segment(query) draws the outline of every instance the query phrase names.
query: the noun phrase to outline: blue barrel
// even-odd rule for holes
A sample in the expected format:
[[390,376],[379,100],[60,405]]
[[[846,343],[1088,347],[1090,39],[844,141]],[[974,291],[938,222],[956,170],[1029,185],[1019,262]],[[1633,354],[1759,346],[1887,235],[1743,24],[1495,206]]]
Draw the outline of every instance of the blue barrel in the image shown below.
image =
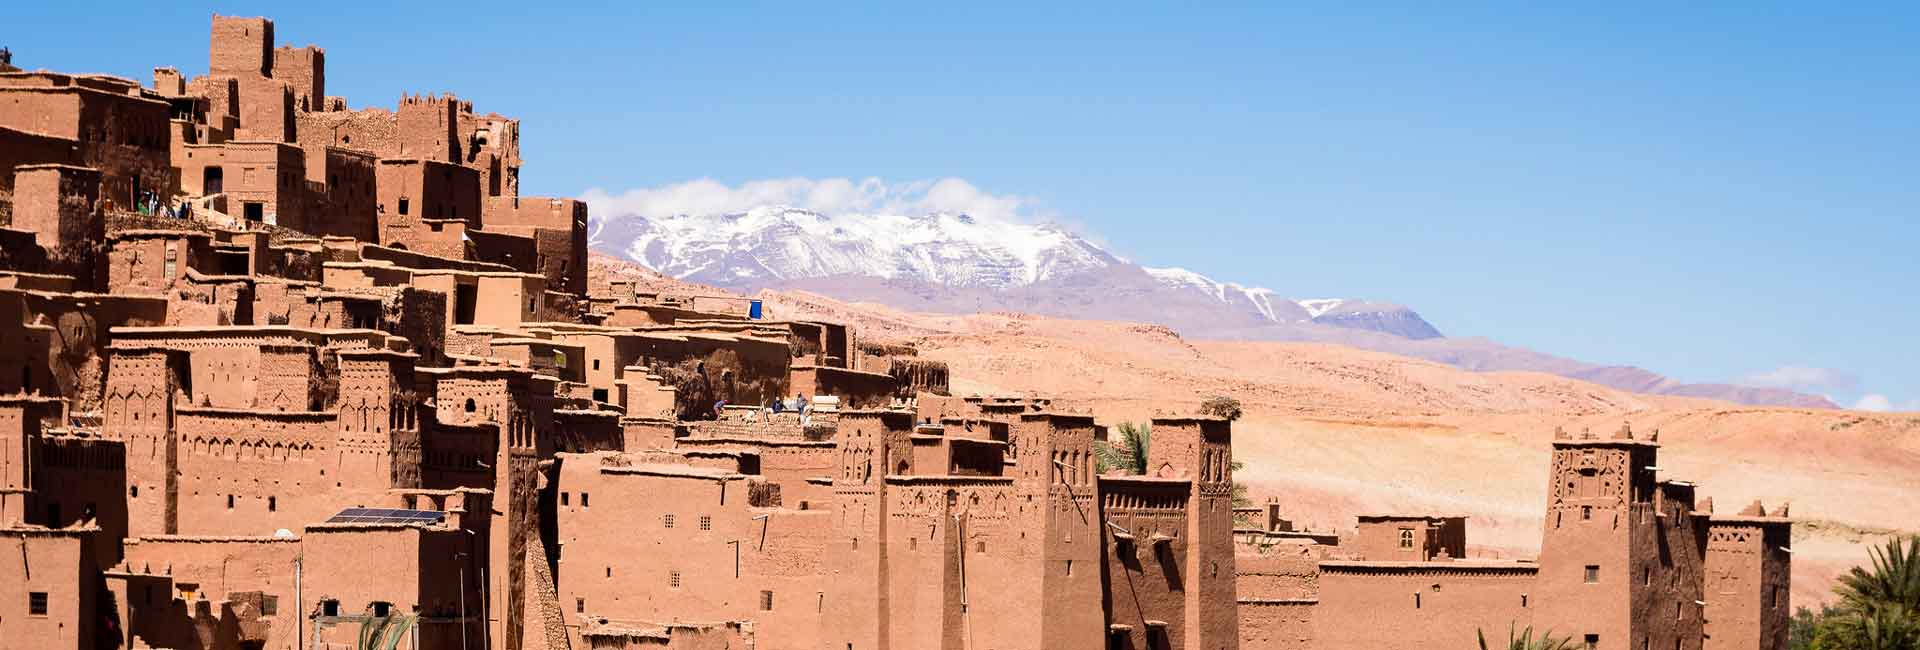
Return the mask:
[[755,299],[750,301],[749,316],[750,319],[761,319],[763,315],[763,304],[761,300]]

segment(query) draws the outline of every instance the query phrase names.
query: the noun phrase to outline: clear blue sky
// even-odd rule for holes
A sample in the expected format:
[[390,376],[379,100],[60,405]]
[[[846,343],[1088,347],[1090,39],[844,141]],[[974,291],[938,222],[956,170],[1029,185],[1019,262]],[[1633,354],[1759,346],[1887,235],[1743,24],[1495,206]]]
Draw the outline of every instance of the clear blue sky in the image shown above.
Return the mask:
[[0,37],[21,66],[146,76],[154,64],[204,73],[209,12],[273,17],[280,41],[328,48],[328,89],[356,106],[391,105],[402,91],[456,91],[484,110],[522,117],[526,194],[562,194],[658,186],[705,177],[729,184],[783,177],[963,178],[988,192],[1026,197],[1145,264],[1174,265],[1296,296],[1360,296],[1406,302],[1451,335],[1479,335],[1593,362],[1637,364],[1689,381],[1781,381],[1849,403],[1877,393],[1895,408],[1920,409],[1920,308],[1910,293],[1920,272],[1920,12],[1909,6],[1541,7],[1215,5],[1196,11],[1099,3],[1076,7],[941,3],[909,8],[831,3],[643,3],[616,9],[535,2],[373,5],[306,3],[297,9],[239,4],[23,2],[11,7]]

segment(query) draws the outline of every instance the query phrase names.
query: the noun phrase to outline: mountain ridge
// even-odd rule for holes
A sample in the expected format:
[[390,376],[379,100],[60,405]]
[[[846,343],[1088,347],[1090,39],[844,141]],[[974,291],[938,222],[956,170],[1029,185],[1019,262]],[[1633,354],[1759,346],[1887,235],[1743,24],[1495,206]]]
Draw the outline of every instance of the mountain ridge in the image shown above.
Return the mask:
[[[1030,293],[1057,298],[1064,292],[1113,290],[1116,281],[1124,285],[1126,295],[1175,301],[1206,316],[1187,326],[1219,321],[1234,326],[1260,322],[1320,322],[1340,327],[1386,331],[1411,338],[1434,338],[1442,334],[1411,309],[1393,303],[1352,299],[1315,299],[1309,303],[1285,298],[1269,289],[1219,281],[1180,267],[1143,267],[1055,224],[1027,224],[950,212],[934,212],[918,216],[879,214],[828,215],[783,205],[769,205],[738,212],[661,217],[623,216],[596,220],[589,233],[590,244],[678,279],[731,289],[792,288],[821,280],[870,278],[898,285],[922,283],[921,295],[934,288]],[[1014,299],[1012,303],[1044,307],[1042,301]],[[1195,296],[1211,296],[1212,302],[1192,301]]]
[[1061,226],[974,217],[965,213],[934,212],[918,216],[879,214],[828,215],[783,205],[767,205],[743,211],[702,215],[593,217],[589,230],[589,246],[675,279],[745,293],[764,290],[813,292],[843,300],[884,304],[908,311],[955,314],[1006,311],[1080,319],[1133,321],[1167,326],[1193,339],[1327,342],[1433,360],[1469,370],[1541,371],[1636,392],[1711,398],[1756,405],[1839,408],[1827,398],[1775,388],[1683,383],[1645,369],[1583,362],[1476,338],[1449,337],[1411,308],[1392,302],[1354,298],[1286,298],[1274,290],[1218,280],[1178,266],[1148,267],[1124,258]]

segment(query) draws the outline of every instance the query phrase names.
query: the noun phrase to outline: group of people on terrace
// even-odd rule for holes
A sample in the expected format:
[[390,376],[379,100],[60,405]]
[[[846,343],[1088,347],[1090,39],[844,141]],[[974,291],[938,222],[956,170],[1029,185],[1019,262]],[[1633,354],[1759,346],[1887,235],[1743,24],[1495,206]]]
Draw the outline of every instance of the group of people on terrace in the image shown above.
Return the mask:
[[[177,210],[171,201],[163,198],[160,193],[149,191],[143,191],[138,196],[138,200],[132,209],[135,213],[150,216],[162,216],[172,219],[190,219],[192,214],[191,201],[184,199],[180,200]],[[105,198],[105,211],[114,211],[114,205],[111,198]]]
[[[760,408],[744,415],[743,419],[748,422],[764,419],[770,420],[775,416],[782,413],[796,413],[803,426],[808,423],[813,408],[812,399],[797,392],[791,400],[769,397]],[[724,410],[728,403],[724,398],[714,404],[714,419],[725,419]]]

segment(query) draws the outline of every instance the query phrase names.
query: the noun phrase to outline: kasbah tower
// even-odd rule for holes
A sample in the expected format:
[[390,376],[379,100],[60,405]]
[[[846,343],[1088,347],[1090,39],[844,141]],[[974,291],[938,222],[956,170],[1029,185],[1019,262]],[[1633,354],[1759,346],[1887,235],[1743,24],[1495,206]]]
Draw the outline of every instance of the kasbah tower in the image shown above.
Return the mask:
[[0,509],[0,629],[0,648],[257,650],[662,648],[1219,650],[1464,648],[1513,626],[1553,629],[1579,647],[1610,650],[1785,649],[1791,529],[1785,507],[1718,515],[1692,484],[1660,478],[1658,432],[1556,434],[1538,560],[1468,558],[1467,517],[1445,513],[1356,513],[1356,528],[1340,534],[1295,530],[1277,503],[1234,507],[1232,421],[1193,412],[1155,416],[1145,472],[1100,471],[1094,452],[1110,433],[1097,415],[1044,397],[953,396],[946,365],[833,322],[780,318],[735,295],[659,292],[633,280],[588,277],[585,202],[520,195],[520,122],[451,95],[401,95],[392,107],[356,108],[327,92],[325,49],[278,44],[269,18],[214,16],[205,76],[158,66],[151,81],[0,67],[0,331]]

